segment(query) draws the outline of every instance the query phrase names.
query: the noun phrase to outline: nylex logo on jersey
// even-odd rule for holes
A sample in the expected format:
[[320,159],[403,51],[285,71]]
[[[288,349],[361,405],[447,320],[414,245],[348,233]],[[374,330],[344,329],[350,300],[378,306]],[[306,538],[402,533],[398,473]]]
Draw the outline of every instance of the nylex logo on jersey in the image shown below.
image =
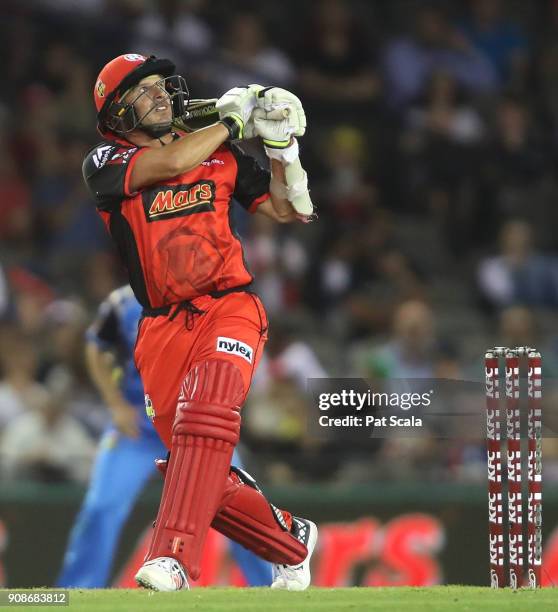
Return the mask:
[[253,349],[248,345],[236,339],[218,336],[217,341],[216,350],[219,352],[224,352],[236,355],[243,358],[251,364],[253,357]]
[[208,180],[202,180],[195,183],[170,186],[166,189],[160,189],[144,191],[142,195],[144,208],[147,221],[150,222],[183,216],[201,212],[214,211],[215,189],[215,182]]

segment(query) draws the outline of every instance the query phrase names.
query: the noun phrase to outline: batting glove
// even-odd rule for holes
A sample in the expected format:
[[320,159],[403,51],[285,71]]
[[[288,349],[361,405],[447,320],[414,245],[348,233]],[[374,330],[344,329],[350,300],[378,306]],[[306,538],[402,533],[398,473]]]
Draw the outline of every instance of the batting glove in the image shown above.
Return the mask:
[[257,93],[264,87],[257,85],[252,85],[248,87],[235,87],[228,91],[216,101],[216,109],[219,114],[220,122],[228,128],[230,140],[240,139],[244,137],[244,129],[249,120],[256,105],[256,99]]
[[265,88],[260,88],[257,93],[257,107],[269,113],[281,109],[288,108],[291,118],[291,123],[295,128],[293,135],[299,137],[303,136],[305,132],[307,123],[305,113],[301,102],[299,98],[291,92],[285,89],[277,87],[267,87]]
[[261,137],[266,148],[278,149],[282,150],[288,148],[292,143],[292,136],[300,132],[300,125],[298,119],[298,115],[291,107],[283,106],[282,107],[269,112],[259,108],[254,109],[252,117],[254,128],[254,135]]

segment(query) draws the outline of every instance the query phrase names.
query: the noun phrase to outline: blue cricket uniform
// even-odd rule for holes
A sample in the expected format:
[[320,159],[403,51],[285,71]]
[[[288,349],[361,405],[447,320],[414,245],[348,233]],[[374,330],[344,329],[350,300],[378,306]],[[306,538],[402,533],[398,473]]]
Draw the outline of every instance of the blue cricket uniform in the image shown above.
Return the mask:
[[[120,433],[111,421],[102,436],[89,487],[83,504],[71,533],[61,572],[56,584],[60,587],[101,588],[107,585],[115,551],[122,528],[144,486],[156,471],[154,459],[166,457],[167,452],[145,412],[143,386],[132,357],[142,308],[135,298],[129,285],[112,292],[100,307],[96,318],[86,333],[86,340],[97,344],[102,350],[116,352],[123,369],[121,388],[124,398],[137,409],[140,434],[135,440]],[[239,545],[232,543],[232,553],[250,586],[264,586],[272,583],[271,566]],[[239,458],[235,451],[232,462],[240,468]]]

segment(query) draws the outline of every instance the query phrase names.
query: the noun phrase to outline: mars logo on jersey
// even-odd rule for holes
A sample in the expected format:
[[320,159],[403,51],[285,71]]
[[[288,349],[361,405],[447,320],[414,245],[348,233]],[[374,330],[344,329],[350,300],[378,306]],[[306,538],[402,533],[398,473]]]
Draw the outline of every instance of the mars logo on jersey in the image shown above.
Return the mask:
[[203,180],[195,183],[170,186],[166,189],[149,190],[143,193],[143,203],[147,221],[150,222],[184,216],[201,212],[214,211],[215,183],[209,180]]

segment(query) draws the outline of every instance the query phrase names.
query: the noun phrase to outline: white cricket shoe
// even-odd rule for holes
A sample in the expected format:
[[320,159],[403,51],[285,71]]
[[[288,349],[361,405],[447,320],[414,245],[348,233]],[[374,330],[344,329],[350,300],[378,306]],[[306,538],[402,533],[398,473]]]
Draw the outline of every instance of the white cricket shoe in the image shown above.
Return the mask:
[[311,582],[310,561],[312,555],[317,541],[318,530],[316,525],[311,521],[297,517],[293,517],[293,522],[291,530],[292,534],[307,547],[308,553],[306,557],[302,563],[296,566],[277,564],[273,564],[273,581],[271,585],[271,589],[281,589],[295,591],[301,591],[307,589]]
[[135,579],[139,586],[157,591],[176,591],[189,588],[185,570],[180,563],[176,559],[168,557],[159,557],[144,563],[137,573]]

